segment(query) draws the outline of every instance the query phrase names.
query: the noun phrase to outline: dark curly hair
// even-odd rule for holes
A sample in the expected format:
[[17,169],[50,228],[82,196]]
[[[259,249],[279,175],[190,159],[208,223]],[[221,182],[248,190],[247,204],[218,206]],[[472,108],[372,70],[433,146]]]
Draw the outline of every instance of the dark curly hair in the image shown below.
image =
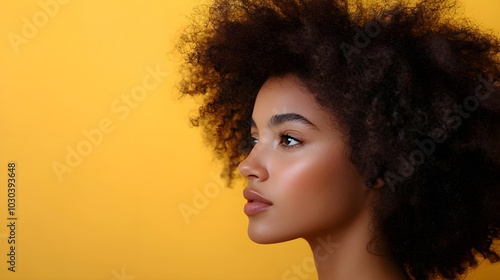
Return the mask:
[[344,128],[352,151],[350,159],[365,178],[367,187],[372,188],[380,178],[384,183],[383,193],[374,206],[374,222],[381,239],[387,240],[390,252],[414,279],[456,278],[478,264],[478,257],[497,263],[500,259],[494,248],[494,241],[500,238],[500,87],[499,40],[492,34],[481,30],[471,21],[457,16],[456,2],[438,0],[420,1],[414,4],[398,1],[364,4],[359,1],[335,0],[218,0],[201,10],[182,35],[177,48],[187,60],[181,69],[182,80],[179,88],[182,96],[203,96],[203,102],[197,115],[190,120],[192,125],[204,127],[204,138],[215,150],[215,156],[225,164],[223,176],[231,187],[236,175],[237,165],[251,152],[250,120],[257,93],[268,77],[296,74],[317,100]]

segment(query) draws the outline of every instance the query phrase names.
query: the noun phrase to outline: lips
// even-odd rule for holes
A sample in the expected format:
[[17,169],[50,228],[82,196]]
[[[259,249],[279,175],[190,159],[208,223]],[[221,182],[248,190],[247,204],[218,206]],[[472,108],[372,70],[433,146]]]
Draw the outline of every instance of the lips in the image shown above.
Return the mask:
[[244,207],[244,211],[246,215],[251,216],[255,215],[261,212],[266,210],[274,204],[267,200],[262,196],[262,195],[255,191],[251,189],[247,188],[245,188],[243,192],[243,195],[247,202]]

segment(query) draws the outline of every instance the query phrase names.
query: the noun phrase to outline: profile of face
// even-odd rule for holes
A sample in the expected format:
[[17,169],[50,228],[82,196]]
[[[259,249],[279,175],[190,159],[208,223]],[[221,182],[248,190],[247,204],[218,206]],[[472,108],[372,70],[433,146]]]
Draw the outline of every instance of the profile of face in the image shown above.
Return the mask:
[[248,233],[251,240],[258,243],[275,243],[300,238],[311,240],[326,233],[340,238],[357,218],[368,209],[369,189],[365,187],[364,181],[361,175],[349,160],[349,150],[339,126],[333,121],[331,115],[318,104],[311,93],[307,91],[296,76],[290,74],[280,77],[271,77],[262,86],[257,96],[253,109],[251,134],[254,141],[254,146],[247,158],[241,162],[238,168],[239,172],[248,179],[248,185],[244,190],[244,196],[248,201],[244,208],[249,220]]

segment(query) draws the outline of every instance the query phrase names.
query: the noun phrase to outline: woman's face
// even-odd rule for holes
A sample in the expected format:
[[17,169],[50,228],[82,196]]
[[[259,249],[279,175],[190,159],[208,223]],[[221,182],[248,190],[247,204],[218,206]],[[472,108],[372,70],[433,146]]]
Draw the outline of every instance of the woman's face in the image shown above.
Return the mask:
[[299,79],[292,75],[281,77],[273,77],[267,80],[258,93],[253,112],[251,133],[256,143],[249,155],[238,167],[240,173],[248,179],[248,185],[244,192],[244,196],[251,201],[244,207],[249,219],[248,235],[256,243],[274,243],[300,238],[311,239],[322,234],[340,233],[365,209],[369,190],[364,185],[364,180],[348,159],[349,149],[343,141],[344,136],[340,131],[338,125],[331,120],[330,114],[323,110],[308,91],[302,87]]

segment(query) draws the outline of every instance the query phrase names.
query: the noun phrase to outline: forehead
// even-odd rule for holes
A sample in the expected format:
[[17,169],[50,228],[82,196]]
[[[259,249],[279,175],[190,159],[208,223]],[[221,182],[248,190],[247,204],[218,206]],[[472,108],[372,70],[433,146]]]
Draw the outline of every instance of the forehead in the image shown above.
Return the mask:
[[254,115],[257,111],[258,113],[267,112],[277,114],[287,113],[301,111],[310,111],[310,109],[319,109],[319,105],[315,102],[312,94],[308,92],[297,77],[293,75],[287,75],[282,77],[270,77],[262,86],[258,93],[254,107]]
[[311,92],[308,91],[298,77],[290,74],[280,77],[270,77],[262,86],[257,96],[254,107],[252,118],[258,127],[264,126],[273,116],[277,115],[295,113],[304,117],[320,129],[324,131],[336,127],[332,120],[332,115],[319,105]]

